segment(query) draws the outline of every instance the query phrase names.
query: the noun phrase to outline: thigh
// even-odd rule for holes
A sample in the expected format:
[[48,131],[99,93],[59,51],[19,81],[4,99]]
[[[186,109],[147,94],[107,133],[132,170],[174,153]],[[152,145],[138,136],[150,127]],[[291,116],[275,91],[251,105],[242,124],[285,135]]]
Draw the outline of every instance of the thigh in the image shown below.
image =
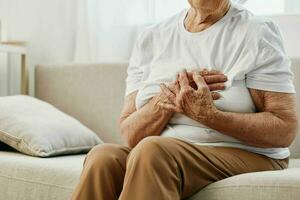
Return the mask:
[[102,166],[111,167],[111,165],[115,165],[115,163],[118,163],[125,171],[126,161],[126,160],[131,150],[131,148],[122,145],[105,143],[106,144],[101,144],[94,147],[87,155],[84,161],[84,166],[91,165],[98,167]]
[[118,199],[118,197],[121,192],[123,185],[124,177],[126,170],[126,160],[131,149],[125,146],[118,145],[114,144],[102,144],[93,148],[87,155],[84,162],[84,165],[79,184],[78,185],[72,196],[72,199]]
[[178,167],[178,173],[181,178],[181,198],[187,198],[209,184],[232,176],[244,173],[273,170],[279,170],[287,167],[287,160],[274,160],[262,155],[255,154],[241,149],[224,147],[219,147],[203,146],[190,143],[174,138],[162,138],[159,143],[161,148],[163,148],[166,153],[174,159]]

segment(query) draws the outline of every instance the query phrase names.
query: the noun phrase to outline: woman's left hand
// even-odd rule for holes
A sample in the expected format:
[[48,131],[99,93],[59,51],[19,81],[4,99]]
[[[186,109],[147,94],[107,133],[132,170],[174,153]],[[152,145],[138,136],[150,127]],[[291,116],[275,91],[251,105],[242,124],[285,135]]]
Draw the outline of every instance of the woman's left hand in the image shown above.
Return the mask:
[[[172,88],[177,88],[175,89],[171,89],[164,84],[161,84],[161,89],[166,95],[170,97],[169,100],[170,103],[167,105],[163,103],[159,105],[165,108],[174,110],[174,111],[182,113],[195,120],[200,122],[204,124],[209,121],[217,110],[213,102],[214,95],[212,95],[209,88],[204,79],[199,71],[193,71],[193,79],[196,85],[197,85],[197,89],[193,88],[189,83],[187,72],[183,70],[179,75],[177,80],[172,84]],[[214,94],[218,96],[218,93]]]

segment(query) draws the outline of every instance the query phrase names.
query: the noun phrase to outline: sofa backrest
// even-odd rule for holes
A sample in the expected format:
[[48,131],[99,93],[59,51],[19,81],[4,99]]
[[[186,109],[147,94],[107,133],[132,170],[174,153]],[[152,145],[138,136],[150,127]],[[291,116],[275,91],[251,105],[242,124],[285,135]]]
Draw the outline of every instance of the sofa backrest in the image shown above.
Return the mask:
[[[296,89],[296,99],[297,107],[298,119],[300,123],[300,58],[298,59],[293,59],[292,62],[292,69],[294,73],[295,77],[294,82]],[[299,127],[297,136],[295,140],[290,148],[291,152],[291,157],[298,158],[300,158],[300,125]]]
[[[118,119],[121,111],[124,98],[124,94],[126,73],[127,63],[120,63],[118,64],[77,64],[36,66],[35,75],[35,94],[37,98],[48,102],[55,106],[61,110],[76,118],[99,135],[101,139],[106,142],[124,144],[124,142],[120,134],[118,126]],[[297,99],[300,100],[300,59],[293,59],[293,69],[296,78],[295,83],[297,91]],[[292,156],[300,158],[300,133],[291,148]],[[297,111],[300,119],[300,108],[298,103]]]
[[85,65],[81,64],[77,64],[37,66],[35,70],[35,96],[40,99],[50,103],[66,113],[76,118],[96,133],[105,142],[124,144],[124,143],[118,129],[118,120],[121,110],[124,98],[125,82],[127,63],[119,64],[89,64]]

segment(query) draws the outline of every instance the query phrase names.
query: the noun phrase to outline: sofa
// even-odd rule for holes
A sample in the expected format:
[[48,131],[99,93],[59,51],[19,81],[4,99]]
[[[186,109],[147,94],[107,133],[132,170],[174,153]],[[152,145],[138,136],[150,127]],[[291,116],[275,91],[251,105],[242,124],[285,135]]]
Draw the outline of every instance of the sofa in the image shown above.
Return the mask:
[[[44,101],[48,102],[68,114],[74,117],[98,134],[101,139],[108,143],[115,143],[124,144],[119,132],[117,122],[121,110],[124,97],[126,70],[127,63],[104,63],[102,64],[76,64],[54,65],[40,65],[35,68],[35,96]],[[68,200],[79,180],[85,155],[84,154],[46,158],[40,158],[24,155],[10,149],[5,148],[0,151],[0,200]],[[210,185],[200,191],[188,200],[300,200],[300,134],[291,147],[291,154],[290,165],[288,169],[280,171],[273,171],[244,174],[225,179]],[[295,81],[298,93],[298,103],[300,98],[300,59],[293,59],[293,70],[296,76]],[[298,114],[300,114],[300,108],[297,107]]]

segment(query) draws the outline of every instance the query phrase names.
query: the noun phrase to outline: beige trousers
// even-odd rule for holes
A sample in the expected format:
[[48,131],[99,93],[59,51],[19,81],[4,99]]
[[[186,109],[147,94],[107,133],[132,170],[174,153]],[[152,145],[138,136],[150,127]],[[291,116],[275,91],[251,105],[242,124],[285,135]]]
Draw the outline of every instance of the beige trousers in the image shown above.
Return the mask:
[[123,146],[111,144],[103,144],[96,147],[87,154],[80,182],[72,196],[72,200],[174,200],[186,199],[206,186],[214,182],[236,175],[244,173],[271,170],[280,170],[288,167],[288,159],[280,160],[271,159],[267,157],[235,148],[213,147],[203,146],[192,144],[178,139],[155,136],[151,136],[143,140],[133,149]]

